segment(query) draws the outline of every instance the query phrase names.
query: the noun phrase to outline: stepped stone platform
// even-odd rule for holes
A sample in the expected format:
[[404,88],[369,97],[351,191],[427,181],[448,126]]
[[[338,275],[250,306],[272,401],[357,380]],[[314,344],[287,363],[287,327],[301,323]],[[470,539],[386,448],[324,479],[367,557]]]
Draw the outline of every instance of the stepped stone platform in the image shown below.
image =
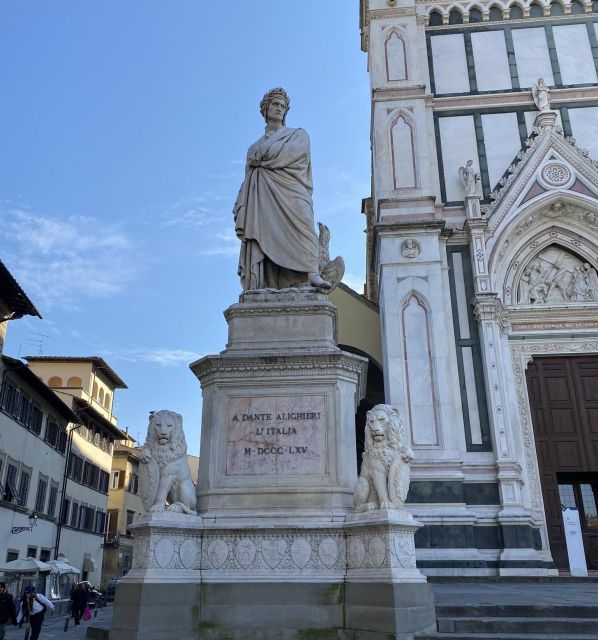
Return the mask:
[[550,581],[521,582],[505,581],[444,582],[434,584],[433,589],[436,602],[437,631],[416,635],[417,640],[598,640],[598,583],[593,580],[579,580],[567,578],[557,578]]

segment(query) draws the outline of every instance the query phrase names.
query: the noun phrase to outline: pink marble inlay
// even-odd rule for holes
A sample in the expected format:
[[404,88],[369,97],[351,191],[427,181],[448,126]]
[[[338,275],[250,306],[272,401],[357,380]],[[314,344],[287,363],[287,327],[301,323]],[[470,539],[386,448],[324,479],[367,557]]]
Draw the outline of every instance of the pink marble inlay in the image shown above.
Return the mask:
[[322,474],[326,473],[326,396],[314,395],[298,396],[246,397],[229,398],[228,406],[227,453],[227,475],[301,475]]

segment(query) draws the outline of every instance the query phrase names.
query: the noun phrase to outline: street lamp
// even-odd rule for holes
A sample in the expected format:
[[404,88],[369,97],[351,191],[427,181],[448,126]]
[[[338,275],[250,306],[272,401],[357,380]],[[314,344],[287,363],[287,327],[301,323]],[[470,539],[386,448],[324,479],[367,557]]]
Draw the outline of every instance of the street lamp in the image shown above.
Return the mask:
[[19,527],[12,527],[11,534],[17,534],[28,530],[30,533],[37,524],[38,516],[32,511],[28,518],[29,526]]

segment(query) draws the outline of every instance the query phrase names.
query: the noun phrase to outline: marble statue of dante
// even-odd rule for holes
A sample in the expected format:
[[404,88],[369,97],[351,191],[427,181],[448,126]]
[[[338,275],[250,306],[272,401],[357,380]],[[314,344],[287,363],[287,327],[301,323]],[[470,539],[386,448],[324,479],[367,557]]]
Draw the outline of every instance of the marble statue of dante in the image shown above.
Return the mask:
[[550,111],[550,89],[545,83],[543,78],[539,78],[537,82],[532,89],[532,93],[534,101],[539,111],[542,112]]
[[234,206],[235,232],[241,243],[238,271],[243,289],[280,288],[304,284],[328,289],[330,285],[319,273],[319,243],[314,228],[311,163],[309,136],[304,129],[285,127],[290,101],[284,89],[276,88],[266,93],[260,104],[260,111],[266,122],[265,134],[248,148],[245,178]]
[[465,167],[459,167],[459,176],[465,189],[465,197],[474,196],[481,196],[480,189],[479,191],[480,176],[473,168],[473,160],[469,159],[467,162]]

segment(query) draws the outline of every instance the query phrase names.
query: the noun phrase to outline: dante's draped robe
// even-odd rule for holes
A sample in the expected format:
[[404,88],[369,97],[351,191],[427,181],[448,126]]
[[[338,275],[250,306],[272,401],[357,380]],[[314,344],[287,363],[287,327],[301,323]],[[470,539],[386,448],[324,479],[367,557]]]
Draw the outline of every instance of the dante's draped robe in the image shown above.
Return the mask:
[[310,146],[308,134],[302,129],[283,127],[261,138],[248,149],[246,174],[234,208],[236,234],[242,241],[238,268],[243,290],[265,288],[281,288],[297,281],[306,280],[306,273],[318,272],[318,240],[314,230]]

